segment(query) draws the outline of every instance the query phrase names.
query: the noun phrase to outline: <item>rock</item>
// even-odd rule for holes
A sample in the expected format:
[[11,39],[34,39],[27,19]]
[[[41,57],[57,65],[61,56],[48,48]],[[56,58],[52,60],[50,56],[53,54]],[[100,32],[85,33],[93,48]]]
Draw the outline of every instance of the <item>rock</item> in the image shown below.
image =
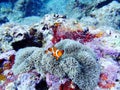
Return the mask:
[[[120,3],[116,2],[118,1],[114,1],[109,4],[98,9],[96,9],[92,12],[91,13],[91,17],[94,21],[95,18],[97,22],[98,20],[98,25],[101,26],[110,26],[115,28],[116,29],[120,29]],[[91,20],[89,16],[88,17],[84,17],[87,19],[82,18],[81,20],[83,20],[86,24],[89,20],[89,23],[91,23]],[[93,26],[94,25],[96,24],[92,22]]]
[[6,16],[2,16],[4,17],[0,17],[0,24],[5,23],[9,21]]

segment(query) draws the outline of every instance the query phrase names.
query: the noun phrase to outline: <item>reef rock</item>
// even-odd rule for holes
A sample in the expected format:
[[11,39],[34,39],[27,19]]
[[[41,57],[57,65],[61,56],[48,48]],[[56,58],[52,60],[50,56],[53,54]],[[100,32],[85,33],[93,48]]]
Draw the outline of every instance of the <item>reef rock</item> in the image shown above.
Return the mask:
[[91,20],[92,20],[92,24],[94,25],[101,26],[109,26],[113,27],[117,29],[120,29],[119,25],[120,27],[120,3],[116,1],[113,1],[107,5],[103,6],[98,5],[99,8],[95,7],[98,9],[96,9],[90,13],[90,16],[82,18],[81,21],[88,24],[89,26],[91,24]]

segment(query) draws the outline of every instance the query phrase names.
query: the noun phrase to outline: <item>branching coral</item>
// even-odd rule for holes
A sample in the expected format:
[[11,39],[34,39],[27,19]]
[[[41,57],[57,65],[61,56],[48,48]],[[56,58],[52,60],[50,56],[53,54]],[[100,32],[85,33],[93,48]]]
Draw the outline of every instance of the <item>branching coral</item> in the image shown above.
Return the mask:
[[100,68],[98,62],[97,64],[97,60],[96,56],[93,51],[78,42],[68,39],[64,39],[66,40],[62,40],[55,45],[58,49],[60,49],[64,50],[64,54],[56,61],[55,57],[52,56],[51,53],[47,53],[47,55],[42,48],[30,47],[23,49],[19,50],[16,55],[16,59],[15,64],[13,67],[13,71],[15,74],[31,70],[31,69],[36,68],[39,73],[44,75],[47,71],[48,72],[60,78],[63,78],[67,76],[69,78],[76,84],[78,85],[80,89],[85,90],[92,90],[97,84],[99,78],[100,72]]

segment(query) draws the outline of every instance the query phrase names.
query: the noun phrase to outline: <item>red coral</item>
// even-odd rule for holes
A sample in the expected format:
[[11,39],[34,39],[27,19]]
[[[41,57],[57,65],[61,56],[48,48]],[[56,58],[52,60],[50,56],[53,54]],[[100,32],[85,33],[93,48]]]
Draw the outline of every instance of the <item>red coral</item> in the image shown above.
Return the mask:
[[14,54],[10,56],[9,59],[9,60],[4,61],[3,66],[3,68],[4,70],[11,69],[13,64],[14,64],[15,56]]
[[103,73],[100,74],[100,79],[104,81],[106,81],[108,78],[107,74]]
[[56,29],[58,28],[55,29],[54,27],[53,32],[53,36],[52,41],[54,44],[58,42],[63,39],[71,39],[76,40],[82,43],[84,43],[89,42],[95,38],[97,38],[99,37],[95,35],[88,32],[85,33],[85,31],[78,30],[76,31],[60,31]]
[[3,68],[5,70],[11,69],[12,68],[12,64],[8,61],[4,63]]
[[109,82],[104,83],[100,82],[98,83],[99,87],[107,89],[109,89],[115,86],[115,83]]
[[14,54],[9,57],[9,61],[10,61],[12,65],[14,64],[15,56]]
[[61,84],[59,90],[80,90],[77,85],[73,84],[73,82],[71,81],[67,81],[63,84]]
[[54,45],[56,43],[63,39],[71,39],[81,42],[79,43],[84,43],[89,42],[95,38],[99,38],[103,36],[104,33],[103,32],[99,32],[96,34],[92,34],[89,32],[89,28],[88,30],[81,30],[83,29],[75,30],[71,31],[73,30],[69,30],[69,28],[63,28],[64,26],[65,25],[61,26],[63,25],[59,23],[55,23],[53,24],[55,25],[51,26],[53,33],[53,37],[52,41]]
[[100,81],[98,82],[98,86],[102,88],[109,89],[115,86],[115,83],[111,81],[109,81],[108,75],[105,73],[101,73],[100,77]]

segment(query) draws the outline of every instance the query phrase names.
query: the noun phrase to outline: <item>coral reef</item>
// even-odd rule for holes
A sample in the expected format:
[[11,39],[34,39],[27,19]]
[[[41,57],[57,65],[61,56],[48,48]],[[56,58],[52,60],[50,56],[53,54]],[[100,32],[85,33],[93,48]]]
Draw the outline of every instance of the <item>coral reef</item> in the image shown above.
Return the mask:
[[26,25],[24,26],[19,25],[21,24],[9,23],[5,23],[7,24],[2,24],[0,28],[0,35],[1,43],[0,41],[1,46],[0,49],[1,47],[1,52],[3,52],[13,49],[17,51],[18,50],[21,48],[27,47],[30,46],[42,47],[43,45],[43,33],[39,31],[38,30],[33,28]]
[[[120,17],[119,19],[120,16],[119,15],[120,2],[119,4],[117,1],[114,1],[112,2],[107,5],[95,10],[91,12],[89,16],[85,17],[84,17],[79,21],[86,23],[88,25],[93,25],[93,24],[97,26],[106,26],[104,25],[108,26],[113,27],[116,29],[120,29],[119,24]],[[101,11],[103,12],[100,12]],[[93,22],[90,22],[91,21]]]
[[[33,24],[25,24],[9,23],[2,24],[0,27],[0,90],[24,90],[81,90],[109,90],[107,89],[116,90],[120,90],[120,45],[119,47],[120,41],[120,31],[119,31],[112,27],[103,25],[99,27],[92,24],[90,25],[88,19],[88,23],[82,23],[77,20],[72,19],[68,19],[66,15],[52,14],[47,14],[42,20],[37,23]],[[108,6],[115,2],[104,0],[98,0],[98,5],[94,7],[98,9],[99,10]],[[99,24],[94,16],[94,15],[88,17],[92,20],[96,20],[90,23]],[[87,5],[91,4],[92,5],[90,1],[83,2],[82,0],[75,0],[81,2],[82,5]],[[58,54],[60,50],[64,51],[62,54]],[[52,50],[54,46],[57,50]],[[62,3],[64,1],[58,1]],[[101,6],[102,3],[105,6]],[[60,56],[57,59],[56,56]],[[48,6],[51,3],[49,2]],[[58,11],[62,12],[61,10]],[[65,1],[68,2],[70,1]]]
[[11,44],[14,42],[19,41],[24,39],[25,35],[25,33],[28,33],[28,30],[26,26],[20,26],[16,24],[10,23],[5,24],[1,25],[0,30],[0,34],[1,42],[0,43],[2,43],[1,46],[2,52],[4,52],[8,50],[11,50],[12,48]]
[[[37,73],[33,72],[29,73],[24,73],[18,76],[18,79],[15,84],[18,84],[16,88],[19,90],[23,89],[21,90],[28,90],[26,89],[30,90],[36,90],[35,87],[35,86],[38,82],[39,84],[40,78]],[[29,88],[28,89],[28,87],[29,87]],[[34,88],[35,89],[33,89],[33,88]]]
[[[120,3],[119,3],[116,1],[112,1],[111,3],[103,7],[102,7],[99,9],[92,12],[91,15],[95,17],[98,22],[100,26],[104,25],[113,27],[117,29],[120,29],[119,25],[120,27],[120,13],[119,15],[120,11]],[[101,11],[103,12],[100,12]]]

